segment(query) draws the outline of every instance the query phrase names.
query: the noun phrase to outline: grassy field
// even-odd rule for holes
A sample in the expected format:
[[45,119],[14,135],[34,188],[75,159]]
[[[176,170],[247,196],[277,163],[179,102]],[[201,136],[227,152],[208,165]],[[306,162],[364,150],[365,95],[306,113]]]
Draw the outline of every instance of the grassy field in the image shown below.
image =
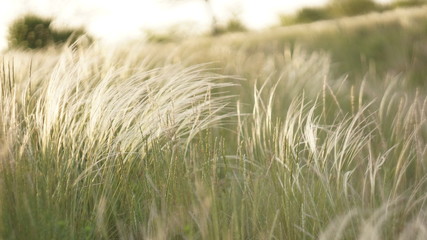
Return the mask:
[[427,234],[427,161],[427,85],[427,7],[421,8],[263,31],[189,40],[181,43],[155,44],[127,44],[116,49],[104,49],[96,45],[85,48],[25,52],[11,51],[3,54],[0,66],[0,239],[342,239],[423,239]]

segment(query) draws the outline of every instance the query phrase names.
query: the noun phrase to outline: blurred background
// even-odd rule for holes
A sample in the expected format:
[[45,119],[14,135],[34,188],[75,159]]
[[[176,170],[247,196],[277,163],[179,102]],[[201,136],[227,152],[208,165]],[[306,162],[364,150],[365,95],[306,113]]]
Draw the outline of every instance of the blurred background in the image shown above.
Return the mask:
[[[303,19],[296,19],[302,22],[307,21],[307,18],[325,18],[325,12],[317,11],[328,4],[351,1],[370,9],[372,1],[362,0],[302,0],[296,1],[280,0],[141,0],[75,0],[71,1],[63,0],[0,0],[0,49],[5,49],[7,45],[8,26],[17,18],[25,14],[30,13],[54,19],[53,24],[60,27],[84,27],[91,36],[106,43],[116,43],[126,39],[138,39],[154,33],[175,32],[191,34],[201,34],[212,31],[213,24],[220,26],[226,26],[230,22],[250,30],[255,30],[293,23],[292,17],[299,12]],[[383,5],[391,4],[393,0],[377,0],[374,4]],[[300,11],[306,7],[308,11]],[[360,8],[360,6],[353,6],[353,8]]]
[[[255,52],[276,54],[290,48],[301,46],[308,51],[326,51],[334,64],[334,72],[338,75],[349,75],[351,80],[364,78],[366,73],[382,76],[389,74],[407,73],[413,86],[425,86],[424,77],[427,73],[425,66],[427,59],[427,0],[303,0],[299,1],[255,0],[149,0],[142,1],[130,0],[77,0],[73,1],[59,0],[0,0],[0,51],[40,49],[59,49],[63,44],[69,46],[83,35],[86,43],[95,42],[109,50],[122,46],[126,47],[148,42],[156,44],[173,43],[182,50],[186,49],[193,54],[199,52],[204,58],[193,63],[221,61],[214,46],[229,46],[238,51],[246,51],[249,55]],[[213,56],[207,57],[207,49],[213,50]],[[190,44],[207,45],[203,47],[195,47]],[[189,56],[187,52],[181,56]]]

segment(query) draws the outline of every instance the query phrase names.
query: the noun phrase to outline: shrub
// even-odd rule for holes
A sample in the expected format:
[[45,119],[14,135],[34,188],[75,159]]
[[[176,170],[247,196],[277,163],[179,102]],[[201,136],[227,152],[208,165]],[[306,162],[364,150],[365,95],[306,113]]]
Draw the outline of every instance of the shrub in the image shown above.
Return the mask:
[[312,22],[320,20],[330,19],[331,18],[331,14],[329,13],[328,9],[324,8],[302,8],[297,14],[296,18],[296,22],[301,23],[305,23]]
[[283,14],[280,14],[279,17],[279,21],[281,26],[288,26],[292,25],[297,24],[297,22],[295,16]]
[[238,32],[243,32],[247,31],[247,29],[245,25],[237,18],[233,18],[229,20],[225,26],[216,26],[213,31],[213,35],[219,35],[227,33]]
[[290,25],[300,23],[308,23],[317,21],[322,20],[333,19],[338,17],[349,16],[353,16],[367,13],[373,11],[382,11],[387,9],[384,6],[378,5],[372,0],[342,0],[344,1],[333,0],[330,4],[324,7],[311,7],[303,8],[297,12],[296,16],[290,16],[284,15],[280,16],[281,25]]
[[243,32],[247,30],[246,26],[238,19],[237,18],[233,18],[228,22],[226,26],[226,30],[229,32]]
[[396,0],[391,3],[392,7],[411,7],[418,6],[422,5],[427,4],[427,1],[425,0]]
[[62,44],[67,42],[68,41],[71,43],[75,42],[78,38],[79,37],[85,34],[85,30],[82,28],[78,28],[80,29],[65,29],[54,31],[52,32],[52,36],[55,44]]
[[84,35],[85,33],[84,29],[52,29],[51,24],[53,19],[47,18],[43,18],[32,14],[28,14],[12,23],[9,29],[9,34],[8,39],[10,48],[37,49],[43,48],[49,45],[54,44],[59,45],[68,42],[72,43],[76,41],[78,37]]
[[46,46],[53,41],[52,34],[50,28],[51,20],[43,18],[33,15],[28,15],[24,17],[17,20],[10,26],[9,31],[9,46],[13,48],[29,48],[31,49],[42,48]]
[[345,16],[353,16],[363,14],[381,9],[382,8],[378,5],[372,0],[344,0],[340,1],[336,0],[331,3],[330,7],[332,12],[338,17]]

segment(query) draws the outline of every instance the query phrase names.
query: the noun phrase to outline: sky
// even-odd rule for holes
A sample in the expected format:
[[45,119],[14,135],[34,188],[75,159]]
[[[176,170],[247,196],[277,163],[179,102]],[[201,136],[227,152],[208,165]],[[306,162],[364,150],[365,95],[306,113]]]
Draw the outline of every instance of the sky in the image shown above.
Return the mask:
[[[145,31],[167,31],[171,29],[188,32],[199,33],[206,31],[209,27],[210,19],[209,13],[203,0],[0,0],[0,50],[7,47],[6,35],[9,24],[18,17],[28,12],[32,12],[44,16],[53,17],[56,25],[75,27],[84,26],[88,32],[96,38],[107,43],[116,43],[128,39],[135,39],[142,38]],[[326,4],[329,0],[211,0],[212,8],[219,22],[224,22],[231,17],[236,16],[250,29],[261,29],[278,24],[278,15],[282,13],[294,13],[297,9],[307,6],[320,6]],[[388,2],[386,0],[376,2]]]

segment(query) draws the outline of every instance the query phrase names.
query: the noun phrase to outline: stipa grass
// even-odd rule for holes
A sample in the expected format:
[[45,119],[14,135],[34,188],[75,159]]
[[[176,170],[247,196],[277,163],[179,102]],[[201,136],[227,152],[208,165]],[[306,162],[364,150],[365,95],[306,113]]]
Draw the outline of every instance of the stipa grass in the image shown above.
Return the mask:
[[[16,83],[12,73],[7,72],[3,81],[2,89],[5,93],[2,107],[4,132],[17,126],[27,131],[34,131],[42,152],[54,151],[58,155],[62,150],[48,146],[52,144],[57,147],[66,146],[75,153],[89,153],[99,157],[98,150],[102,152],[106,150],[138,153],[144,146],[143,142],[151,142],[155,139],[165,137],[169,140],[181,139],[185,136],[191,136],[228,115],[219,114],[224,108],[227,97],[218,97],[218,93],[212,94],[217,89],[232,85],[224,83],[214,83],[220,77],[203,73],[201,65],[184,69],[177,66],[167,66],[155,69],[139,69],[130,75],[122,74],[126,70],[112,68],[106,72],[100,72],[90,68],[103,63],[86,61],[84,56],[73,57],[65,56],[60,57],[52,72],[41,72],[28,78],[18,80],[23,82]],[[24,90],[18,88],[24,86]]]
[[179,51],[188,52],[192,49],[179,49],[173,53],[161,52],[154,57],[147,57],[145,49],[110,52],[99,51],[94,47],[76,53],[68,50],[61,53],[14,54],[16,59],[4,62],[1,72],[1,126],[0,225],[1,237],[5,239],[219,239],[330,239],[388,239],[398,236],[406,240],[425,229],[425,170],[427,128],[426,123],[426,97],[422,91],[405,91],[405,77],[392,77],[372,82],[365,80],[352,85],[345,77],[333,80],[329,54],[304,52],[300,47],[256,54],[241,49],[232,55],[233,48],[223,47],[224,51],[213,57],[224,57],[225,72],[248,78],[237,87],[220,75],[210,73],[203,65],[190,66],[170,65],[171,59],[186,59]]
[[[362,105],[356,112],[344,114],[341,106],[334,107],[338,113],[334,121],[329,123],[325,118],[323,108],[330,103],[318,99],[308,103],[304,98],[297,99],[289,106],[283,118],[271,118],[275,88],[273,88],[268,99],[257,98],[252,116],[240,124],[242,131],[241,141],[245,144],[244,156],[265,171],[265,177],[272,178],[270,183],[262,183],[265,193],[273,199],[273,195],[280,198],[265,204],[275,205],[278,209],[277,216],[281,221],[281,229],[287,238],[293,239],[304,238],[311,239],[319,236],[323,239],[390,239],[400,235],[403,240],[407,236],[409,229],[417,229],[413,236],[421,236],[425,223],[420,221],[424,217],[425,187],[425,156],[425,98],[398,93],[395,82],[389,85],[383,96],[377,95],[381,100]],[[400,106],[393,105],[393,100],[387,106],[390,112],[399,108],[398,112],[389,113],[384,119],[384,105],[391,91],[400,102]],[[340,215],[344,216],[328,227],[323,224]],[[384,136],[384,133],[390,134],[397,137]],[[344,91],[350,93],[353,87]],[[342,98],[331,96],[344,102]],[[331,104],[340,104],[337,100]],[[267,194],[272,192],[281,194]]]
[[[31,236],[42,238],[56,238],[61,229],[56,229],[71,226],[70,238],[80,238],[83,233],[73,232],[96,224],[97,234],[112,236],[109,229],[98,230],[99,225],[109,225],[97,216],[95,211],[104,212],[106,201],[114,204],[123,201],[123,195],[119,194],[121,185],[127,181],[133,168],[149,161],[151,154],[163,152],[164,148],[188,144],[197,134],[231,115],[224,111],[228,97],[220,97],[218,90],[232,85],[218,82],[219,77],[202,70],[203,66],[184,68],[177,66],[168,66],[152,69],[133,69],[131,74],[125,66],[112,67],[106,72],[99,71],[98,67],[104,64],[100,58],[89,61],[87,56],[67,52],[58,57],[53,69],[39,69],[22,78],[17,78],[14,73],[15,69],[8,61],[3,63],[1,86],[1,112],[2,170],[3,223],[7,226],[4,237],[21,239]],[[95,54],[89,50],[86,54]],[[98,210],[96,205],[99,200]]]

